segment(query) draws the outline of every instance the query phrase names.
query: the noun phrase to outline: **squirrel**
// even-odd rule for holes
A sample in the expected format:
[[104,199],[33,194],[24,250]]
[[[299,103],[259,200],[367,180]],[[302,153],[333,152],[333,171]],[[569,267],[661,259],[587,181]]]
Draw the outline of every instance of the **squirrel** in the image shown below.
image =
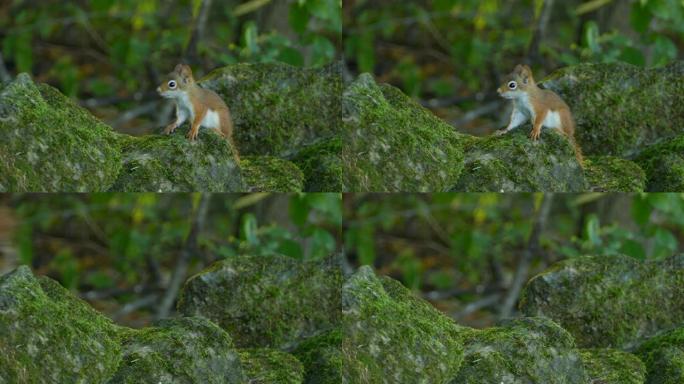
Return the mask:
[[502,135],[528,121],[532,120],[533,128],[530,134],[531,140],[536,140],[540,137],[542,127],[555,128],[567,136],[574,148],[577,160],[582,167],[583,161],[581,149],[577,144],[574,137],[575,124],[569,106],[553,91],[539,88],[534,79],[530,67],[526,65],[517,65],[512,73],[506,76],[504,83],[496,91],[504,98],[513,100],[513,109],[508,126],[504,129],[496,132],[497,135]]
[[187,135],[190,140],[195,140],[198,134],[200,126],[213,129],[228,139],[233,148],[235,159],[238,163],[240,158],[232,136],[233,125],[229,109],[222,99],[213,91],[202,88],[195,83],[190,66],[179,63],[156,90],[164,98],[174,99],[176,107],[176,120],[163,129],[165,134],[170,134],[179,126],[189,118],[191,122],[191,128]]

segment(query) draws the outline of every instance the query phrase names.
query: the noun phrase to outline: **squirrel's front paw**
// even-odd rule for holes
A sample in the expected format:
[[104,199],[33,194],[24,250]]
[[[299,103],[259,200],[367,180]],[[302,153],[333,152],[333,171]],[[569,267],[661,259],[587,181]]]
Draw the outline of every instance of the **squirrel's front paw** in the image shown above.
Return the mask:
[[187,138],[192,141],[194,141],[198,135],[199,130],[190,130],[187,135]]
[[540,137],[541,131],[542,130],[536,130],[538,131],[533,130],[530,134],[530,138],[535,141]]
[[507,133],[509,131],[505,129],[501,129],[494,132],[495,137],[496,136],[501,136]]
[[171,134],[176,128],[176,127],[175,123],[171,123],[173,124],[169,124],[164,130],[163,133],[169,135],[167,134]]

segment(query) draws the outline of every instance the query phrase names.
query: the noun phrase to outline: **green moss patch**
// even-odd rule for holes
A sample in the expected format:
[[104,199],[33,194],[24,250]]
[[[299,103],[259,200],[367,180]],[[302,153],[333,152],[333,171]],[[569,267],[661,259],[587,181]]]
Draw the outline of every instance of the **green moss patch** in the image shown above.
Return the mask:
[[595,157],[586,158],[584,164],[585,176],[592,192],[644,192],[646,185],[646,175],[643,169],[634,162],[627,160],[609,156],[599,156]]
[[614,384],[645,384],[646,369],[644,364],[639,358],[632,354],[618,350],[608,349],[586,349],[581,351],[581,357],[587,373],[589,377],[589,383]]
[[249,384],[302,384],[304,377],[304,369],[301,362],[290,354],[270,349],[246,349],[240,351],[240,358]]
[[28,267],[23,266],[0,278],[0,383],[101,383],[111,376],[121,360],[121,349],[117,339],[118,328],[106,318],[72,295],[56,282],[47,278],[35,278]]
[[342,150],[342,140],[338,137],[322,140],[309,146],[305,147],[296,154],[291,160],[300,167],[306,176],[305,185],[306,192],[340,192],[342,189],[342,164],[340,155]]
[[660,139],[684,133],[684,62],[680,61],[664,67],[649,69],[644,69],[624,63],[592,64],[585,64],[564,68],[551,75],[542,85],[560,94],[571,108],[577,124],[576,137],[586,155],[605,155],[626,156],[636,153],[645,146]]
[[320,334],[307,339],[303,342],[299,344],[293,353],[303,364],[305,368],[305,378],[304,383],[309,384],[337,384],[342,382],[342,373],[345,368],[341,349],[343,337],[341,328],[336,328],[324,332]]
[[35,85],[27,74],[20,74],[14,81],[0,88],[0,172],[0,191],[80,192],[87,191],[106,191],[113,183],[121,167],[121,154],[116,134],[108,127],[53,88],[43,84]]
[[523,313],[529,316],[543,316],[551,318],[570,332],[581,347],[602,347],[629,348],[662,330],[668,329],[684,322],[684,295],[680,295],[684,287],[684,264],[680,255],[662,261],[641,262],[625,256],[584,256],[563,261],[531,279],[523,290],[520,306]]
[[283,256],[257,257],[243,255],[218,262],[187,280],[181,292],[178,307],[179,311],[188,316],[199,315],[210,319],[229,332],[239,347],[270,347],[286,349],[295,347],[301,340],[335,326],[340,320],[340,297],[341,273],[338,266],[322,262],[304,262]]
[[351,192],[372,191],[378,192],[387,191],[419,192],[424,191],[446,191],[455,183],[463,168],[463,142],[466,137],[419,105],[395,88],[387,85],[378,86],[370,74],[363,74],[347,87],[343,95],[342,163],[344,171],[342,175],[343,190]]
[[504,135],[470,139],[465,148],[466,155],[464,169],[457,183],[452,186],[452,191],[465,192],[522,192],[529,191],[558,192],[578,192],[586,190],[586,183],[582,169],[576,159],[574,149],[566,137],[554,130],[544,129],[539,141],[533,141],[528,137],[529,131],[524,125]]
[[674,384],[684,382],[684,328],[681,327],[670,330],[650,339],[639,347],[635,353],[642,358],[646,365],[647,369],[647,384]]
[[185,192],[198,191],[219,192],[242,191],[244,187],[240,169],[234,158],[231,146],[226,139],[212,130],[202,129],[195,142],[185,138],[190,126],[186,124],[169,135],[151,135],[139,137],[122,137],[123,159],[123,168],[111,190],[122,192]]
[[242,174],[247,192],[298,192],[303,190],[304,186],[304,175],[300,169],[293,163],[289,161],[269,156],[246,156],[241,159]]
[[647,190],[650,192],[675,192],[684,191],[684,135],[665,140],[649,147],[639,154],[635,160],[645,171],[648,179],[647,184]]

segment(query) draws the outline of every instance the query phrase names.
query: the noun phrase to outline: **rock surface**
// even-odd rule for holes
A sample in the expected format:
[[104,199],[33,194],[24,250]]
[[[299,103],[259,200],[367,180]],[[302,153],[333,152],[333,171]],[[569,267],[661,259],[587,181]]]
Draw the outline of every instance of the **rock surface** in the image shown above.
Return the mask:
[[0,383],[102,383],[113,374],[121,360],[121,348],[117,340],[118,328],[109,320],[72,295],[55,281],[45,277],[35,278],[28,267],[22,266],[0,278]]
[[598,383],[605,384],[645,384],[646,369],[644,363],[636,356],[626,352],[610,349],[586,349],[581,351],[581,357],[588,376],[590,384]]
[[304,379],[304,369],[301,362],[291,355],[287,353],[269,349],[246,349],[240,351],[240,357],[248,384],[302,384]]
[[22,73],[12,82],[0,87],[0,191],[67,192],[95,192],[108,190],[118,174],[121,167],[118,137],[111,129],[50,86],[42,84],[34,84],[28,75]]
[[585,158],[584,165],[584,173],[588,183],[590,192],[618,192],[622,193],[637,192],[643,192],[646,187],[646,175],[643,169],[633,162],[628,160],[610,156],[598,156],[594,157]]
[[684,191],[684,134],[670,139],[667,139],[659,143],[649,147],[639,154],[635,160],[645,171],[648,177],[646,190],[650,192],[679,192]]
[[282,193],[293,192],[301,192],[304,188],[304,176],[301,170],[292,162],[275,157],[267,156],[246,156],[241,159],[242,174],[246,192],[278,192]]
[[299,344],[293,352],[298,359],[302,362],[305,368],[305,384],[337,384],[342,382],[342,374],[345,368],[341,349],[342,345],[343,335],[341,328],[337,328],[325,332],[310,338]]
[[563,261],[531,279],[524,289],[520,303],[521,311],[528,316],[543,316],[553,319],[574,336],[578,344],[583,347],[600,347],[629,348],[659,331],[671,328],[684,322],[684,295],[680,295],[684,287],[684,255],[678,255],[664,260],[642,263],[626,256],[579,257]]
[[303,148],[297,154],[292,160],[303,172],[306,176],[305,185],[305,190],[311,192],[338,192],[342,191],[342,166],[341,155],[343,144],[339,137],[323,140]]
[[219,261],[202,272],[188,279],[181,292],[177,309],[186,316],[203,316],[215,322],[229,333],[239,347],[268,347],[286,349],[293,348],[304,339],[334,327],[340,320],[340,295],[341,277],[339,266],[326,262],[304,262],[283,256],[240,256]]
[[233,347],[230,336],[216,325],[206,319],[198,318],[182,318],[162,320],[154,326],[124,332],[122,336],[123,359],[116,373],[107,384],[167,383],[188,384],[247,384],[246,378],[243,373],[238,353]]
[[652,338],[640,346],[636,351],[637,355],[640,356],[645,363],[647,368],[647,384],[674,384],[684,382],[684,328],[681,327],[670,330]]
[[673,136],[684,133],[684,61],[679,61],[665,67],[649,69],[644,69],[624,63],[596,64],[583,64],[561,69],[542,82],[542,86],[559,93],[571,108],[577,124],[576,137],[586,155],[606,155],[627,156],[636,153],[646,145],[653,143],[659,139]]
[[557,192],[578,192],[587,190],[586,183],[582,169],[575,157],[574,149],[566,137],[552,130],[544,129],[538,142],[529,139],[529,130],[523,126],[504,135],[479,138],[472,137],[465,146],[465,163],[463,171],[459,179],[452,187],[452,191],[465,192],[529,192],[534,191]]

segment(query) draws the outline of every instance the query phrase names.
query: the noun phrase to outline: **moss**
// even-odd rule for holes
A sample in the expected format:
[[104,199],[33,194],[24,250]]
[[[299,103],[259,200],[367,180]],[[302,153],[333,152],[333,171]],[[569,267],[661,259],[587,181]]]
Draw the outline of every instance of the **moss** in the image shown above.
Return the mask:
[[297,164],[306,176],[305,185],[305,190],[309,192],[340,192],[342,189],[342,165],[340,155],[342,148],[342,142],[340,137],[334,137],[334,138],[323,140],[302,149],[292,160],[296,164]]
[[414,297],[410,291],[397,282],[388,278],[378,279],[369,266],[363,266],[346,281],[342,289],[343,332],[342,353],[344,371],[342,383],[445,383],[457,373],[463,359],[462,328],[427,303]]
[[408,192],[431,191],[445,191],[455,183],[463,168],[463,143],[467,136],[459,134],[450,126],[417,104],[397,89],[387,85],[378,86],[370,74],[363,74],[346,88],[342,98],[343,111],[342,152],[343,175],[342,184],[344,191],[352,192],[373,191],[399,191]]
[[571,333],[581,347],[604,347],[627,348],[635,345],[645,338],[684,322],[684,297],[680,293],[684,288],[684,255],[679,255],[665,260],[642,263],[632,258],[620,255],[595,257],[587,256],[570,259],[559,263],[529,281],[523,291],[520,304],[522,312],[529,316],[546,316],[557,322]]
[[581,357],[587,373],[589,377],[589,383],[614,384],[643,384],[645,381],[646,369],[644,364],[639,358],[632,354],[618,350],[608,349],[586,349],[581,351]]
[[230,336],[216,325],[203,318],[179,318],[160,321],[156,326],[127,332],[122,339],[124,358],[117,371],[108,384],[129,383],[168,383],[246,384],[238,354],[233,347]]
[[214,90],[225,100],[230,109],[235,126],[235,139],[242,155],[264,155],[287,157],[295,154],[303,147],[323,138],[338,137],[341,123],[341,112],[340,99],[342,84],[339,63],[318,69],[304,69],[278,63],[239,64],[216,69],[199,82],[204,87]]
[[544,129],[538,142],[530,140],[528,136],[529,130],[523,126],[504,135],[470,139],[465,148],[466,154],[464,169],[459,180],[453,187],[453,191],[466,192],[484,192],[488,191],[507,192],[541,191],[548,192],[577,192],[586,190],[586,182],[580,165],[576,160],[573,147],[565,137],[553,130]]
[[27,74],[20,74],[15,80],[0,89],[0,183],[0,191],[43,191],[47,192],[92,191],[106,191],[114,181],[121,167],[120,161],[121,155],[116,134],[108,127],[53,88],[43,84],[35,85]]
[[650,339],[640,346],[635,353],[645,362],[647,369],[647,384],[678,384],[684,382],[684,328],[679,327],[668,331]]
[[227,330],[239,347],[269,347],[285,349],[295,347],[301,340],[335,326],[340,318],[340,296],[341,274],[338,266],[322,262],[305,262],[282,256],[255,257],[242,255],[220,261],[187,280],[181,292],[178,305],[179,311],[187,316],[200,315],[208,318]]
[[542,84],[561,95],[571,108],[577,124],[576,136],[585,154],[625,156],[638,152],[641,148],[662,138],[684,133],[684,62],[680,61],[664,67],[649,69],[644,69],[624,63],[594,64],[585,64],[564,68],[553,74]]
[[293,352],[298,359],[302,362],[305,368],[305,384],[338,384],[342,382],[342,374],[344,367],[343,358],[341,349],[343,337],[342,328],[335,328],[310,338],[301,343]]
[[670,139],[668,139],[647,148],[637,156],[635,161],[645,170],[648,179],[647,184],[647,190],[650,192],[673,192],[684,191],[684,134]]
[[266,156],[248,156],[241,159],[242,176],[243,176],[246,192],[298,192],[303,190],[304,186],[304,176],[302,172],[294,163],[274,157]]
[[587,384],[587,378],[572,336],[553,321],[543,318],[521,318],[506,321],[499,327],[468,331],[464,339],[465,347],[465,359],[461,369],[451,383],[456,384],[503,383],[510,384],[535,383],[558,384]]
[[192,142],[185,137],[190,127],[186,124],[170,135],[151,135],[139,137],[121,137],[124,155],[122,170],[111,190],[122,192],[143,192],[147,191],[162,192],[202,191],[220,192],[243,191],[241,171],[234,160],[231,145],[221,136],[210,130],[202,129],[196,141]]
[[0,278],[0,368],[0,383],[42,383],[46,382],[67,383],[100,383],[105,381],[116,369],[121,359],[121,349],[117,340],[118,328],[109,320],[72,295],[56,282],[47,278],[35,279],[28,267],[23,266]]
[[592,192],[643,192],[646,184],[646,175],[643,169],[635,163],[631,161],[610,156],[598,156],[585,159],[584,165],[585,169],[585,176]]
[[246,349],[240,351],[240,358],[249,384],[299,384],[303,383],[304,373],[304,369],[301,362],[291,355],[280,351],[269,349]]

